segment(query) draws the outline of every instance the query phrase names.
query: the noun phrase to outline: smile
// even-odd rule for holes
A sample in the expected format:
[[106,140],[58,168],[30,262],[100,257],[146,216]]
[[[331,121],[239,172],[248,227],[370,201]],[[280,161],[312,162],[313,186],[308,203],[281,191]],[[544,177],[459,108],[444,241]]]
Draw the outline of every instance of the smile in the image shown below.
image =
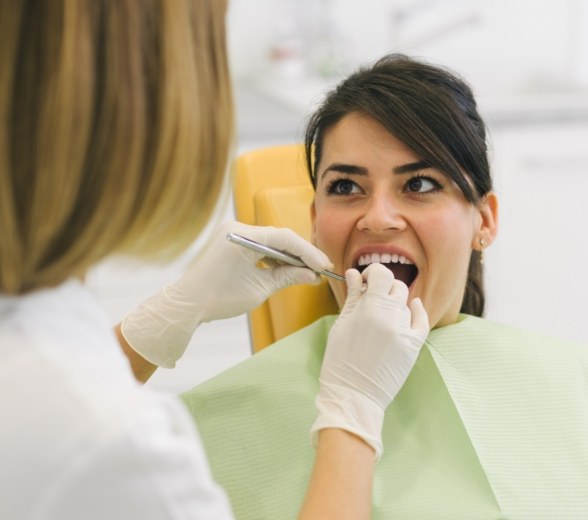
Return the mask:
[[418,275],[418,269],[411,261],[404,256],[395,254],[381,253],[367,253],[360,256],[355,267],[360,272],[366,269],[368,265],[375,263],[379,263],[391,270],[394,275],[395,279],[402,280],[409,288]]

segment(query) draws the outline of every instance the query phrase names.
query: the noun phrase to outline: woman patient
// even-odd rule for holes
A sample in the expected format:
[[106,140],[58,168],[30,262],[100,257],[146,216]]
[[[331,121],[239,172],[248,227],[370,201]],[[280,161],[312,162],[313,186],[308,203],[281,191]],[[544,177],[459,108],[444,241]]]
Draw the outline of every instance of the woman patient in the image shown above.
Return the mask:
[[[330,257],[337,273],[352,268],[362,270],[372,263],[382,263],[406,284],[410,299],[419,297],[426,308],[432,330],[409,377],[386,412],[383,434],[383,455],[376,468],[373,497],[373,519],[443,519],[448,518],[573,519],[588,518],[588,348],[483,320],[482,251],[493,243],[497,230],[497,199],[493,191],[487,155],[485,128],[468,84],[447,70],[395,54],[356,72],[331,92],[309,122],[305,139],[308,169],[316,192],[311,211],[314,243]],[[329,330],[336,318],[331,315],[295,333],[234,368],[183,395],[196,420],[216,479],[228,492],[237,518],[294,518],[313,463],[312,444],[303,437],[315,418],[314,398]],[[347,297],[345,283],[329,281],[341,307]]]

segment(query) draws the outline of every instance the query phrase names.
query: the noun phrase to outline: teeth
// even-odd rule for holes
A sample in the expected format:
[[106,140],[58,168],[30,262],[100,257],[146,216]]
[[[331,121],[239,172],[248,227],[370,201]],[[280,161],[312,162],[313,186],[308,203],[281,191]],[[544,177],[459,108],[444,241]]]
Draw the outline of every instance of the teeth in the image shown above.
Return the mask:
[[401,255],[384,253],[384,254],[373,253],[369,254],[369,253],[360,256],[358,263],[359,266],[363,266],[368,265],[372,263],[392,263],[409,264],[413,264],[407,258]]

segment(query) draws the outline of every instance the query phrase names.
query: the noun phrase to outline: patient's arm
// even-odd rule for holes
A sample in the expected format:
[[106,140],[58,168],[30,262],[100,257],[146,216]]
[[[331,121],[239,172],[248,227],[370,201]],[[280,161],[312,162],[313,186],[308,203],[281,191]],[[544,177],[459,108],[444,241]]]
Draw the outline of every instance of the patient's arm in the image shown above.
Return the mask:
[[131,368],[135,377],[138,381],[143,383],[148,380],[158,367],[148,361],[135,351],[129,344],[124,337],[121,331],[121,323],[115,326],[114,331],[122,350],[129,360]]
[[299,516],[299,520],[314,519],[360,520],[371,518],[372,485],[375,460],[375,451],[360,438],[344,430],[327,428],[319,431],[315,463],[305,500]]

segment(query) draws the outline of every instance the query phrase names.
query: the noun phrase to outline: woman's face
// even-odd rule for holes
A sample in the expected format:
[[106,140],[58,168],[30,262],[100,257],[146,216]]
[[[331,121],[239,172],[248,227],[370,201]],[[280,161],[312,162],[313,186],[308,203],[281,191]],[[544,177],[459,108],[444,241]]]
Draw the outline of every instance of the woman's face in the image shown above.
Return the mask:
[[[480,248],[480,239],[488,246],[495,236],[496,200],[494,194],[489,194],[478,209],[467,201],[458,187],[450,178],[423,163],[422,159],[374,120],[364,115],[353,113],[345,117],[325,133],[321,163],[317,165],[317,183],[315,200],[312,208],[313,242],[333,260],[335,272],[343,272],[350,268],[363,268],[371,262],[382,262],[409,286],[409,298],[420,297],[428,313],[431,327],[439,327],[455,322],[463,299],[471,250]],[[329,280],[340,307],[346,297],[346,283]]]

